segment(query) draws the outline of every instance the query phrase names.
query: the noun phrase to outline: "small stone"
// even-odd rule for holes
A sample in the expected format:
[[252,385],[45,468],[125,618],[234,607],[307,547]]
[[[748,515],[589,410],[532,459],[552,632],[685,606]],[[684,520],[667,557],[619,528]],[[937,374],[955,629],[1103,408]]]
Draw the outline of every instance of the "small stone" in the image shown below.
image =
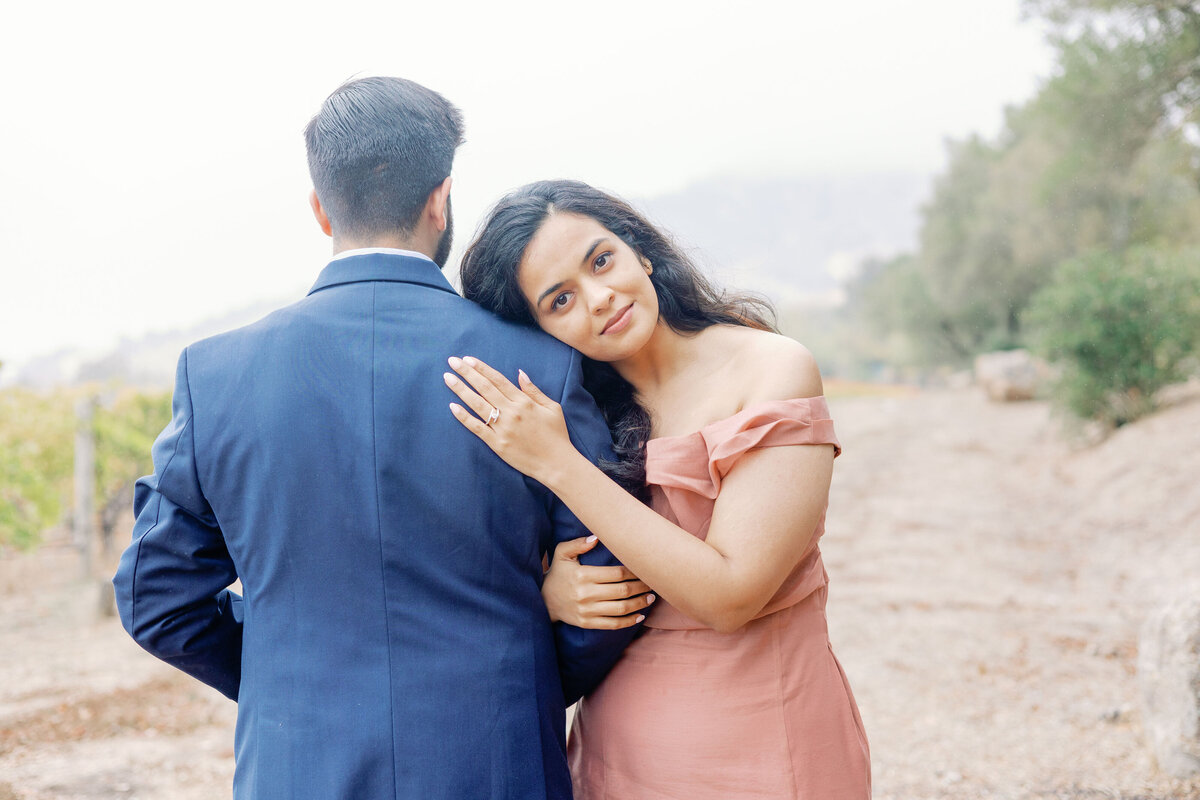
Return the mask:
[[943,785],[951,785],[959,783],[963,780],[962,774],[956,771],[939,772],[939,777]]
[[1034,398],[1040,383],[1044,380],[1047,370],[1046,365],[1025,349],[980,354],[974,361],[975,382],[982,387],[990,400],[1001,402],[1030,400]]

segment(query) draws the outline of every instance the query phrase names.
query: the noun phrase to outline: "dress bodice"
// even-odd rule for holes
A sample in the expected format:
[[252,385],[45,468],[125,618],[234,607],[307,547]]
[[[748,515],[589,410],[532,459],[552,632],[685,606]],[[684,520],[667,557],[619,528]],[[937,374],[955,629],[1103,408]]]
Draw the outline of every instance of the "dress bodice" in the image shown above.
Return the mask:
[[[825,398],[821,396],[755,403],[726,418],[715,421],[690,434],[652,439],[647,443],[646,479],[651,488],[651,505],[658,513],[700,538],[705,539],[722,481],[745,453],[758,448],[775,446],[832,444],[837,455],[840,450]],[[823,512],[798,564],[775,595],[756,617],[761,617],[796,603],[824,584],[827,579],[817,543],[824,530]],[[704,626],[661,599],[645,624],[650,627],[672,629],[698,629]]]

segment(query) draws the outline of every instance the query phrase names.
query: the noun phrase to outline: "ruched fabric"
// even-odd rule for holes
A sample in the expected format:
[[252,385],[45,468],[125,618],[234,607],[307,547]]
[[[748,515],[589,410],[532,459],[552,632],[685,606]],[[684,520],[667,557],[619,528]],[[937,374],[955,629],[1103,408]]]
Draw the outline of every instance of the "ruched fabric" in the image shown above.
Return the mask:
[[[660,599],[646,622],[647,628],[601,685],[578,706],[568,746],[576,800],[634,800],[772,798],[859,800],[870,796],[869,747],[851,690],[829,644],[824,611],[827,579],[818,544],[824,530],[824,512],[798,564],[769,603],[751,622],[732,634],[718,634]],[[759,402],[688,435],[652,439],[647,446],[647,476],[654,510],[700,538],[705,539],[721,484],[743,454],[761,447],[828,444],[841,451],[824,397]]]
[[723,478],[744,453],[760,447],[807,444],[832,444],[839,455],[841,450],[824,396],[756,403],[727,418],[716,421],[691,434],[653,439],[647,443],[647,483],[664,489],[669,495],[673,489],[682,489],[715,501]]

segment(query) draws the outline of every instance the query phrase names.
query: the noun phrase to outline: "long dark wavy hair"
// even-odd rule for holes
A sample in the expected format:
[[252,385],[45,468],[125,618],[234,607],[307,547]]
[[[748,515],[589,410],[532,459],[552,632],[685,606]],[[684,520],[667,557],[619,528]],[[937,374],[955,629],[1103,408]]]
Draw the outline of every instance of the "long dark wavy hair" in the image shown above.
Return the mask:
[[[624,201],[576,180],[537,181],[512,191],[495,205],[462,259],[461,277],[464,296],[506,319],[536,326],[530,305],[519,288],[518,271],[527,246],[544,223],[553,213],[569,213],[590,217],[617,236],[639,256],[653,264],[650,279],[658,298],[660,319],[680,334],[693,334],[716,324],[731,324],[776,331],[774,310],[768,301],[755,295],[726,293],[709,281],[668,235],[658,229]],[[645,445],[650,433],[650,413],[640,404],[633,387],[608,363],[584,359],[585,388],[593,395],[612,433],[616,462],[603,461],[600,468],[628,491],[645,501],[648,493],[645,481]]]

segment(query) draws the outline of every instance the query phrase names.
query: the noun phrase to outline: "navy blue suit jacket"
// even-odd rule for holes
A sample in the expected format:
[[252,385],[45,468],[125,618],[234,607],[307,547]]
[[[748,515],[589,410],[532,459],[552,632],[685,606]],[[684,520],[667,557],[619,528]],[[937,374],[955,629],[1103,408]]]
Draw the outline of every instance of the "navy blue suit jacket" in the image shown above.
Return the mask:
[[[442,381],[449,355],[477,355],[513,379],[522,367],[547,394],[561,402],[576,447],[594,459],[606,450],[611,437],[581,381],[580,355],[540,332],[501,321],[458,296],[431,261],[392,254],[365,254],[332,261],[306,298],[250,326],[190,345],[179,359],[171,422],[154,444],[154,473],[137,483],[134,533],[114,580],[122,623],[143,648],[238,701],[234,797],[240,800],[374,800],[384,798],[570,798],[565,755],[564,708],[602,679],[636,631],[599,632],[551,624],[541,598],[542,557],[556,542],[587,534],[578,521],[548,490],[507,466],[449,414],[451,394]],[[589,563],[616,563],[602,550]],[[239,578],[243,596],[228,589]]]

